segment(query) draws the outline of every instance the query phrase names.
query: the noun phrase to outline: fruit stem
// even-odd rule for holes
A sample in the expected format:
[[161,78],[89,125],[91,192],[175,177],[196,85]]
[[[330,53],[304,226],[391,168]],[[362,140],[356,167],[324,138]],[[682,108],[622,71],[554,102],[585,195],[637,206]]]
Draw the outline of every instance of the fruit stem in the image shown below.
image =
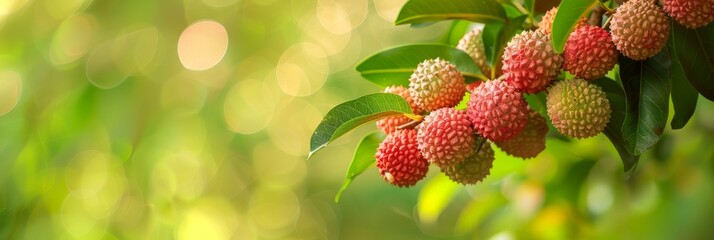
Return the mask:
[[600,25],[602,22],[602,15],[606,12],[606,8],[603,7],[605,6],[595,6],[591,13],[590,17],[588,20],[588,24],[594,26],[600,26]]
[[398,130],[407,129],[411,129],[417,126],[423,120],[419,119],[421,120],[413,120],[408,123],[401,125],[397,127]]
[[480,151],[486,140],[486,138],[481,137],[481,141],[479,143],[477,148],[475,152],[475,154],[478,154],[479,150]]

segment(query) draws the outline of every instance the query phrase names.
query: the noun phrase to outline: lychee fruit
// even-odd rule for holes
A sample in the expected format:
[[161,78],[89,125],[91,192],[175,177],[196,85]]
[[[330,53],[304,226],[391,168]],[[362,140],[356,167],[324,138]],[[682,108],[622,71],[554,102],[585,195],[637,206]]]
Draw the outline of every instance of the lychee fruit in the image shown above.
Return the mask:
[[482,30],[478,28],[474,28],[463,36],[459,41],[456,48],[462,50],[471,56],[471,57],[478,66],[484,75],[489,76],[490,74],[490,68],[487,63],[486,58],[485,49],[482,37]]
[[426,60],[420,63],[410,78],[409,91],[417,106],[423,110],[428,111],[432,111],[440,108],[456,106],[463,98],[466,90],[465,80],[454,64],[437,58],[435,59]]
[[467,107],[467,115],[473,124],[475,130],[484,137],[493,141],[504,141],[512,138],[519,134],[525,127],[528,120],[527,104],[522,94],[506,82],[499,80],[493,80],[482,83],[471,95]]
[[713,21],[714,21],[714,1],[708,0],[662,0],[663,9],[672,18],[679,23],[690,29],[698,28],[707,25]]
[[488,142],[484,142],[478,150],[468,157],[461,163],[441,168],[445,175],[453,181],[464,185],[475,184],[481,181],[490,174],[490,170],[492,167],[495,156],[491,146]]
[[[558,9],[559,8],[555,7],[550,10],[546,12],[541,21],[539,24],[538,29],[542,31],[544,34],[549,35],[551,34],[553,22],[557,13]],[[575,29],[579,28],[579,27],[587,25],[587,19],[583,17],[578,20],[578,21],[575,27]]]
[[650,0],[629,0],[618,8],[616,13],[613,14],[610,27],[613,41],[619,51],[625,56],[634,60],[644,60],[653,56],[660,52],[665,45],[669,36],[670,28],[668,19],[664,12]]
[[[393,116],[386,117],[381,119],[376,122],[377,127],[385,133],[388,134],[396,131],[398,127],[411,122],[411,119],[405,116],[401,115]],[[403,86],[392,86],[385,88],[384,93],[391,93],[399,95],[405,99],[409,104],[413,114],[420,114],[422,110],[418,108],[410,94],[409,90]]]
[[455,108],[442,108],[431,112],[417,128],[418,130],[417,139],[422,155],[430,162],[440,166],[449,166],[460,162],[473,153],[475,143],[474,138],[474,131],[469,120],[464,111],[453,109]]
[[422,156],[418,146],[417,139],[417,131],[414,129],[398,130],[388,135],[380,144],[375,155],[376,161],[376,165],[379,170],[381,176],[388,182],[396,186],[403,187],[407,187],[412,186],[425,177],[428,170],[429,162]]
[[505,79],[505,81],[514,86],[518,91],[528,93],[536,93],[545,89],[551,81],[560,74],[563,57],[554,50],[549,36],[544,34],[540,31],[524,31],[511,39],[504,51],[502,68]]
[[513,138],[506,141],[494,142],[498,147],[509,155],[525,159],[534,158],[545,149],[546,134],[549,130],[545,119],[539,113],[534,110],[529,108],[529,115],[528,122],[524,130],[520,134]]
[[557,83],[548,90],[547,101],[547,112],[552,121],[553,126],[561,133],[567,136],[575,138],[588,138],[596,135],[603,131],[610,119],[611,111],[609,100],[607,99],[606,94],[600,87],[581,79],[575,79],[561,81]]
[[618,53],[611,37],[610,33],[599,27],[589,25],[577,29],[570,35],[566,43],[564,54],[564,60],[563,69],[580,78],[587,80],[597,79],[607,74],[614,66],[617,63]]

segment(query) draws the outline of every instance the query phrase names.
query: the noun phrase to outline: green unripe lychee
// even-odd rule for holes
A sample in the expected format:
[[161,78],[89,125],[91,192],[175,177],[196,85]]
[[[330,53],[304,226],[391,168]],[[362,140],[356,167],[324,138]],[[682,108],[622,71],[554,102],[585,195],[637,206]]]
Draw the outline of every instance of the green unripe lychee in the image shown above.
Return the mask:
[[611,110],[609,101],[604,91],[598,86],[591,84],[584,80],[579,79],[561,81],[557,83],[548,90],[547,103],[547,112],[552,121],[553,126],[561,133],[567,136],[577,138],[588,138],[596,135],[603,131],[610,119]]

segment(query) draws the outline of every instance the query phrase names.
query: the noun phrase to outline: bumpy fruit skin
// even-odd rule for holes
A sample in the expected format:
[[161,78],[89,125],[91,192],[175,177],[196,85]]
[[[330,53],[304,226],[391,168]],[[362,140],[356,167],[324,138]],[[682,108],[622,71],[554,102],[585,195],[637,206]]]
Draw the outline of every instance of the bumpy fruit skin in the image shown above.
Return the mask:
[[584,26],[573,31],[567,40],[564,52],[564,60],[563,69],[580,78],[588,80],[596,79],[604,76],[607,72],[611,70],[617,62],[618,53],[610,34],[602,28],[594,26]]
[[454,65],[446,61],[437,58],[424,61],[419,64],[417,68],[410,78],[409,91],[415,102],[418,107],[426,111],[432,111],[440,108],[456,106],[463,98],[466,90],[466,86],[464,78]]
[[[559,8],[555,7],[550,10],[546,12],[541,21],[539,24],[539,30],[540,30],[547,35],[550,35],[552,30],[553,21],[557,13],[558,9]],[[587,25],[586,18],[582,17],[584,18],[580,18],[576,25],[575,29],[579,28],[579,27]]]
[[512,138],[518,135],[525,127],[528,120],[527,109],[527,105],[523,96],[514,88],[506,82],[498,80],[493,80],[482,83],[471,95],[467,107],[467,114],[477,132],[484,137],[493,141],[504,141]]
[[441,168],[445,175],[453,181],[464,185],[475,184],[481,181],[490,174],[490,170],[492,167],[495,156],[491,146],[489,143],[485,142],[478,151],[471,155],[462,162],[458,164]]
[[646,0],[630,0],[619,7],[616,12],[612,17],[610,29],[611,28],[612,39],[619,51],[624,55],[634,60],[644,60],[653,56],[660,52],[668,40],[670,29],[668,18],[662,10],[655,5],[654,1]]
[[396,131],[388,135],[379,146],[375,155],[376,160],[376,164],[382,177],[388,182],[396,186],[403,187],[407,187],[412,186],[425,177],[428,170],[429,163],[423,157],[418,149],[417,136],[417,131],[413,129],[406,129]]
[[486,61],[485,49],[482,37],[482,30],[478,28],[474,28],[463,36],[459,41],[457,47],[458,49],[462,50],[472,57],[472,58],[477,64],[484,75],[489,76],[490,74],[490,68]]
[[[377,127],[385,133],[388,134],[396,131],[398,127],[411,122],[411,119],[405,116],[400,115],[398,116],[392,116],[381,119],[376,122]],[[384,93],[391,93],[399,95],[405,99],[409,104],[413,113],[415,114],[419,114],[423,111],[415,104],[413,99],[408,89],[402,86],[392,86],[385,88]]]
[[525,159],[534,158],[545,149],[545,145],[546,135],[549,129],[544,118],[538,113],[536,111],[529,108],[529,117],[528,122],[524,130],[517,136],[509,140],[498,142],[494,142],[498,147],[509,155]]
[[455,108],[442,108],[431,112],[418,127],[417,141],[422,154],[428,161],[440,167],[453,165],[462,161],[474,151],[475,146],[474,131],[469,120],[464,111],[453,109]]
[[549,36],[544,34],[540,31],[525,31],[520,34],[516,35],[508,44],[504,51],[502,68],[505,80],[521,92],[530,93],[536,93],[545,89],[551,81],[560,74],[563,57],[555,52]]
[[662,0],[663,10],[676,21],[688,28],[693,29],[707,25],[713,21],[714,21],[714,1],[708,0]]
[[604,91],[598,86],[591,84],[584,80],[580,79],[574,79],[559,82],[549,89],[547,100],[547,112],[552,121],[553,126],[561,133],[567,136],[575,138],[588,138],[596,135],[603,131],[610,119],[611,111],[609,102]]

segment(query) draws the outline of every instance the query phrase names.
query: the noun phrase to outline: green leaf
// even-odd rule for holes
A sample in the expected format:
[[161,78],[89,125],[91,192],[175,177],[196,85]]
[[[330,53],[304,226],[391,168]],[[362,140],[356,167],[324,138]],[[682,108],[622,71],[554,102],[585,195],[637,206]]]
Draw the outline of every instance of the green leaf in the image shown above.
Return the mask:
[[556,52],[561,53],[563,52],[566,42],[570,34],[574,29],[579,19],[586,16],[589,11],[598,4],[598,0],[568,0],[566,1],[561,1],[558,9],[564,11],[558,11],[554,19],[551,34],[554,48]]
[[[672,81],[672,95],[671,97],[674,109],[674,116],[671,123],[672,129],[681,129],[687,124],[693,115],[697,104],[699,94],[695,88],[691,84],[688,80],[684,69],[679,61],[677,57],[672,57],[672,65],[669,74]],[[669,45],[670,52],[673,52],[672,38],[670,38]]]
[[450,180],[447,176],[442,173],[440,173],[425,184],[422,188],[419,195],[417,205],[417,210],[420,221],[427,223],[434,223],[442,212],[451,201],[457,192],[459,185]]
[[335,196],[335,202],[337,203],[342,193],[344,192],[354,179],[370,167],[373,166],[376,160],[375,155],[377,149],[380,143],[384,138],[383,134],[379,132],[375,132],[366,136],[361,140],[356,149],[346,175],[342,186]]
[[639,161],[639,155],[634,155],[628,152],[622,129],[626,113],[626,96],[624,91],[620,85],[613,80],[606,78],[601,78],[593,81],[592,83],[601,87],[606,92],[610,105],[612,111],[610,121],[603,132],[606,135],[617,151],[623,163],[624,171],[627,172],[631,170]]
[[430,22],[451,19],[461,19],[476,22],[487,23],[504,22],[506,17],[505,11],[497,1],[493,0],[471,0],[467,1],[461,0],[409,0],[402,8],[395,22],[396,25]]
[[514,35],[521,31],[522,25],[528,16],[525,15],[510,19],[504,24],[487,24],[484,28],[482,37],[483,37],[486,53],[488,63],[492,66],[490,78],[495,78],[495,73],[502,59],[503,53],[505,48]]
[[372,82],[383,87],[398,85],[407,86],[411,75],[419,64],[425,60],[437,58],[437,57],[455,64],[468,83],[487,79],[480,71],[479,68],[470,56],[463,51],[447,45],[439,44],[417,44],[411,45],[401,46],[381,51],[367,58],[357,65],[356,69],[363,77]]
[[671,62],[665,52],[660,52],[659,54],[645,61],[634,61],[621,55],[619,59],[620,67],[620,74],[625,92],[627,101],[626,114],[622,131],[624,135],[628,152],[634,155],[640,155],[646,150],[650,148],[658,141],[665,128],[668,116],[669,106],[669,99],[671,88],[668,72]]
[[670,39],[672,45],[671,50],[672,58],[676,58],[680,64],[687,78],[697,91],[707,99],[714,101],[714,24],[710,24],[704,27],[692,30],[685,27],[673,21],[671,29],[672,31]]
[[353,129],[365,123],[385,117],[389,116],[402,114],[414,118],[420,118],[420,116],[413,116],[411,110],[410,106],[405,99],[398,95],[389,93],[376,93],[361,97],[357,99],[340,104],[329,111],[315,130],[310,141],[310,151],[308,159],[317,151],[324,147],[329,143]]
[[453,22],[449,32],[448,38],[449,40],[448,41],[450,46],[457,46],[460,40],[466,33],[472,29],[474,23],[473,23],[466,21],[461,20],[457,20]]

